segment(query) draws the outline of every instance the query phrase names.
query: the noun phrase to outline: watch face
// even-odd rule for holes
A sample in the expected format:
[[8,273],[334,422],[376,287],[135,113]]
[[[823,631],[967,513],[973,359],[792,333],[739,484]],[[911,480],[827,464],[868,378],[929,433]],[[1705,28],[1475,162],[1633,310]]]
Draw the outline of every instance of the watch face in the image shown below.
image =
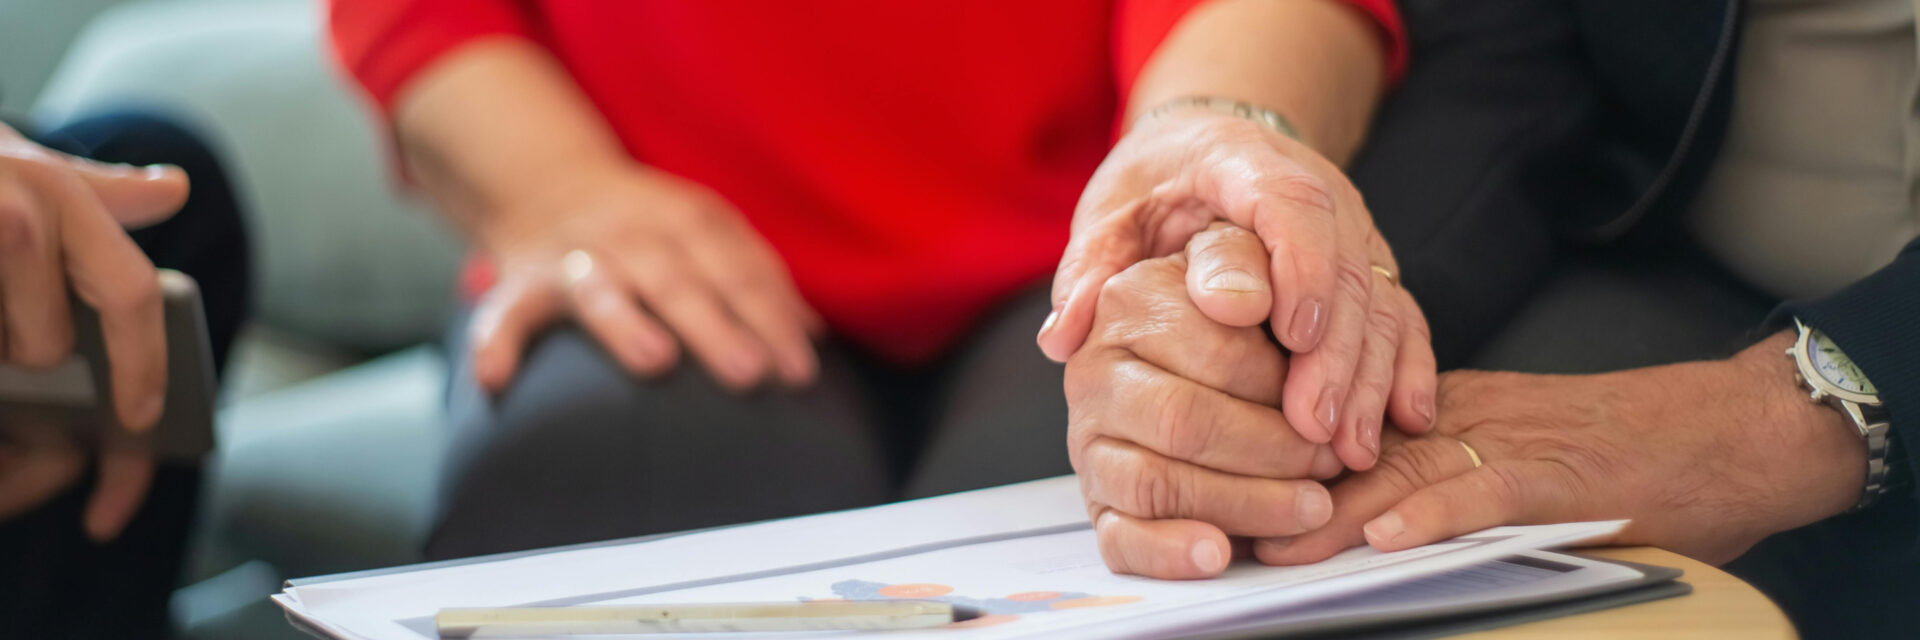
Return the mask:
[[1826,336],[1815,330],[1812,334],[1812,349],[1808,356],[1814,367],[1826,381],[1844,390],[1867,395],[1877,395],[1877,390],[1867,379],[1862,371]]

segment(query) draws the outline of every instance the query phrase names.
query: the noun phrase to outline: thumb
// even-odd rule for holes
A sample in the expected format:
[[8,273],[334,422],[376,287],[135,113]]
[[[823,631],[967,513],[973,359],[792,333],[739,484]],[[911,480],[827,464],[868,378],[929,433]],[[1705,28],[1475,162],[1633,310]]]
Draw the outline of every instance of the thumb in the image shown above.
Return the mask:
[[1269,256],[1260,239],[1250,232],[1225,222],[1217,222],[1188,241],[1187,252],[1190,262],[1186,274],[1187,289],[1196,307],[1216,322],[1238,327],[1257,326],[1271,315],[1273,295],[1269,279]]
[[158,164],[141,167],[132,165],[103,163],[80,158],[71,158],[72,166],[112,216],[124,226],[131,228],[144,227],[166,220],[183,206],[189,194],[189,178],[178,166]]

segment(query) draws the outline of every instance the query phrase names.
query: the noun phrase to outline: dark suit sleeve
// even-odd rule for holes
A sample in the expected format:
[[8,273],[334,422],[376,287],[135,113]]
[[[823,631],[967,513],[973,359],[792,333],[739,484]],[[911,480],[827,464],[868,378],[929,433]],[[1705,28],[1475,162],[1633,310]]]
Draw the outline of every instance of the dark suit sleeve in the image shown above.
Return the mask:
[[1892,490],[1920,507],[1920,490],[1914,481],[1912,451],[1920,442],[1920,239],[1908,244],[1892,264],[1840,291],[1826,297],[1788,302],[1774,315],[1777,323],[1790,323],[1787,316],[1796,317],[1826,334],[1856,363],[1877,388],[1892,417]]

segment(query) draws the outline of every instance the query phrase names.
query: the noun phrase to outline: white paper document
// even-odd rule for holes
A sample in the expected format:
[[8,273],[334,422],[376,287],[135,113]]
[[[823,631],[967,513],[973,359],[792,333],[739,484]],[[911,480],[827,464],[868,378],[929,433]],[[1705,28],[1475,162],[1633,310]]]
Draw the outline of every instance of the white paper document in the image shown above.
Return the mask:
[[[1041,637],[1155,637],[1224,631],[1274,620],[1379,613],[1464,599],[1565,592],[1640,575],[1627,567],[1532,551],[1569,545],[1617,532],[1623,521],[1493,529],[1394,554],[1354,548],[1318,564],[1272,568],[1250,561],[1238,562],[1217,580],[1167,581],[1112,574],[1101,561],[1074,478],[1070,476],[909,502],[637,541],[523,554],[495,560],[317,582],[298,581],[274,598],[292,617],[312,629],[341,638],[391,640],[435,638],[431,619],[440,608],[907,598],[941,600],[982,609],[989,615],[952,627],[895,635],[950,639]],[[876,635],[870,632],[815,632],[806,635]]]

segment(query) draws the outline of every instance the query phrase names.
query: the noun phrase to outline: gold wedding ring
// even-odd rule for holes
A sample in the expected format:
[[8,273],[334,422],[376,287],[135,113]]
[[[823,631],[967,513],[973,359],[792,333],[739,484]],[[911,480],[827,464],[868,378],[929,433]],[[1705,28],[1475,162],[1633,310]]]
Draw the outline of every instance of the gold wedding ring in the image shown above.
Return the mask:
[[584,250],[577,249],[568,252],[562,257],[561,264],[565,276],[569,285],[576,285],[590,275],[594,268],[594,261],[591,255]]
[[1390,286],[1398,287],[1398,279],[1395,273],[1385,267],[1377,264],[1371,265],[1372,270],[1385,278]]
[[1469,456],[1475,469],[1480,469],[1483,465],[1482,461],[1476,450],[1463,441],[1458,441]]

